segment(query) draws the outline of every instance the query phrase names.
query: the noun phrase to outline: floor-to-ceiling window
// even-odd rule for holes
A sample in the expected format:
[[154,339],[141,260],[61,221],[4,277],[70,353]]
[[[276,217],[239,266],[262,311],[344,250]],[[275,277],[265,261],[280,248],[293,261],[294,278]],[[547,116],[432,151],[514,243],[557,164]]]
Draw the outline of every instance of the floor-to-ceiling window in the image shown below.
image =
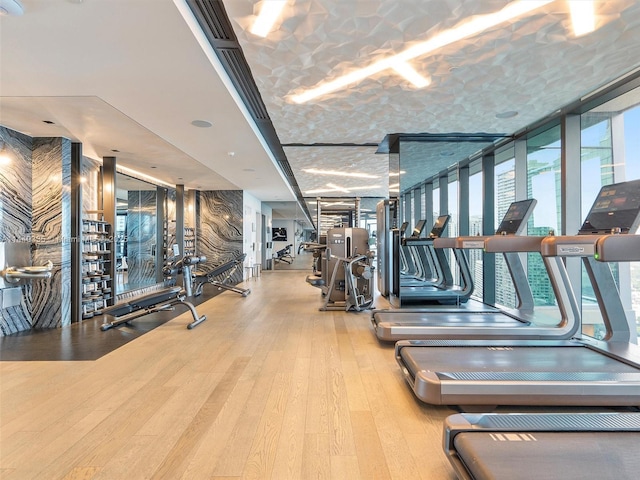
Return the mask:
[[[515,178],[516,174],[515,167],[515,159],[513,155],[513,148],[496,155],[496,163],[494,171],[494,200],[495,210],[494,214],[495,220],[494,232],[485,232],[485,236],[495,233],[510,204],[516,199]],[[495,281],[496,303],[508,307],[512,308],[516,306],[516,297],[515,290],[508,269],[507,265],[502,255],[496,255],[496,270]]]
[[[468,198],[469,204],[469,235],[475,236],[483,234],[482,228],[483,216],[483,203],[481,200],[483,197],[483,181],[482,164],[479,159],[469,166],[469,194]],[[467,256],[470,270],[474,283],[474,290],[472,296],[477,299],[483,300],[483,283],[482,279],[483,271],[482,254],[481,250],[474,249],[464,252]]]
[[[528,197],[537,199],[537,204],[529,220],[527,227],[527,235],[542,236],[561,231],[561,152],[560,125],[550,128],[538,134],[527,139],[527,189]],[[537,253],[528,253],[527,274],[536,306],[545,307],[553,307],[557,305],[555,296],[541,256]],[[549,313],[558,310],[549,308]]]
[[[457,237],[459,234],[459,210],[458,206],[459,198],[459,189],[458,170],[453,170],[448,177],[448,213],[450,216],[447,237]],[[460,269],[455,259],[455,255],[451,249],[447,249],[448,261],[451,267],[454,283],[459,284],[460,278]]]
[[[581,115],[581,210],[583,218],[586,216],[601,186],[640,178],[640,89],[635,89]],[[640,262],[611,264],[629,322],[636,324],[636,330],[640,330]],[[596,305],[593,289],[583,268],[582,293],[583,333],[598,338],[604,337],[605,332],[604,322]]]

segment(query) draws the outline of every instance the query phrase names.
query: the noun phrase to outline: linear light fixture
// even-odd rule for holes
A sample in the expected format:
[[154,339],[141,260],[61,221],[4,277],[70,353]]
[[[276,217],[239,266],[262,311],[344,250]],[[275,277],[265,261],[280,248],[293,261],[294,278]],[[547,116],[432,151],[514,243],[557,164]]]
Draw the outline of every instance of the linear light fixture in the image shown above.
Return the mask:
[[380,185],[372,185],[352,187],[340,187],[334,184],[329,183],[327,186],[328,188],[309,190],[304,193],[309,194],[326,193],[339,191],[345,193],[350,193],[354,190],[360,190],[375,189],[380,188]]
[[418,73],[415,69],[406,62],[397,62],[393,67],[393,69],[411,83],[417,88],[423,88],[429,85],[431,82],[430,78],[426,78]]
[[577,37],[593,32],[595,29],[595,8],[593,0],[568,0],[571,18],[574,34]]
[[266,37],[273,27],[274,24],[279,17],[285,5],[287,0],[263,0],[259,13],[255,21],[251,27],[249,32],[261,37]]
[[338,186],[332,183],[327,183],[327,187],[329,187],[335,190],[336,191],[340,191],[346,193],[350,193],[349,190],[343,187]]
[[399,172],[390,172],[389,175],[391,177],[400,176],[398,175],[404,174],[407,172],[402,170]]
[[463,20],[455,26],[438,34],[426,41],[417,44],[396,55],[392,56],[346,74],[332,81],[321,83],[299,94],[291,96],[291,100],[296,103],[303,103],[318,97],[338,90],[388,69],[395,69],[398,64],[407,62],[413,59],[430,53],[438,49],[482,32],[507,21],[529,13],[556,0],[516,0],[505,6],[502,10],[489,14],[476,16],[469,20]]
[[352,172],[346,172],[331,170],[322,170],[310,168],[308,169],[302,169],[304,172],[309,173],[323,175],[331,175],[347,177],[366,178],[372,178],[374,179],[379,177],[377,176],[364,173]]

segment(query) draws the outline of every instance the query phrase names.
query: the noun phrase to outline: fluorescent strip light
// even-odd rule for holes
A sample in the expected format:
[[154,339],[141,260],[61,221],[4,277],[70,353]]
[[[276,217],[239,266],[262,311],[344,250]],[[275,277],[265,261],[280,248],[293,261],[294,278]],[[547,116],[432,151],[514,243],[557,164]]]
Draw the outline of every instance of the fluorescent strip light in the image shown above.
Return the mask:
[[399,172],[390,172],[389,175],[391,177],[400,176],[398,175],[404,174],[407,172],[402,170]]
[[394,70],[417,88],[423,88],[430,84],[431,80],[422,76],[412,67],[408,63],[404,62],[399,62],[393,66]]
[[368,186],[349,187],[347,187],[349,191],[358,190],[362,190],[371,189],[380,188],[380,185],[370,185]]
[[571,18],[574,34],[577,37],[593,32],[595,29],[595,8],[593,0],[569,0],[568,2],[570,10]]
[[323,188],[321,189],[317,189],[305,191],[306,194],[310,194],[325,193],[334,192],[338,190],[332,188],[330,189]]
[[328,183],[327,186],[334,189],[334,190],[339,191],[346,193],[350,193],[351,192],[347,189],[336,185],[332,183]]
[[250,32],[261,37],[266,37],[271,30],[274,24],[279,17],[283,9],[286,4],[286,0],[264,0],[260,9],[260,12],[255,21],[250,29]]
[[171,188],[175,188],[175,184],[171,184],[169,183],[151,176],[137,171],[130,168],[119,165],[117,165],[115,170],[128,175],[137,178],[137,179],[152,183],[157,185],[170,187]]
[[291,96],[291,100],[296,103],[303,103],[318,97],[335,91],[374,75],[388,69],[394,69],[398,63],[409,61],[417,57],[425,55],[438,49],[479,33],[507,21],[526,14],[556,0],[519,0],[510,3],[501,10],[495,13],[477,16],[470,20],[464,20],[452,28],[443,32],[424,42],[419,43],[396,55],[387,58],[360,69],[355,70],[332,81],[324,83],[307,90],[300,94]]
[[379,177],[377,176],[363,173],[349,172],[344,172],[332,170],[320,170],[310,168],[312,169],[302,169],[304,172],[309,173],[323,175],[331,175],[347,177],[366,178],[372,178],[374,179]]
[[399,183],[394,184],[388,186],[389,189],[395,189],[399,188]]

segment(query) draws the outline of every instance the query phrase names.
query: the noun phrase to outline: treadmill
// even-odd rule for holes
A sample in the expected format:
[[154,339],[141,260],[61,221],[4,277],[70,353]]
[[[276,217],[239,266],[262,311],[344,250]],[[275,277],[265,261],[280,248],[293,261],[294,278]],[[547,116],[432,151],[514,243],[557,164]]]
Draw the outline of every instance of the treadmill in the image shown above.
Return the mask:
[[[533,298],[519,252],[540,252],[544,237],[534,237],[520,236],[536,203],[534,199],[512,202],[494,236],[476,237],[439,238],[433,242],[435,246],[448,246],[457,250],[483,248],[487,242],[497,240],[504,245],[498,252],[504,255],[519,301],[515,309],[500,309],[473,301],[465,307],[434,307],[418,310],[379,310],[372,313],[371,319],[377,338],[382,341],[452,339],[499,339],[506,338],[529,339],[568,339],[575,335],[579,327],[579,311],[575,302],[565,301],[566,309],[560,309],[560,320],[535,311]],[[542,258],[549,277],[559,277],[560,281],[551,283],[557,298],[567,298],[571,296],[571,287],[559,258]]]
[[406,251],[414,258],[419,266],[417,269],[421,274],[417,276],[403,276],[401,271],[400,282],[400,287],[437,286],[443,288],[449,283],[452,283],[452,279],[447,262],[446,257],[439,252],[435,252],[433,248],[433,241],[441,236],[450,218],[450,215],[443,215],[438,217],[431,230],[427,238],[419,237],[422,231],[426,222],[425,220],[420,220],[410,237],[406,238],[401,238],[401,252]]
[[[450,416],[445,420],[444,437],[444,450],[459,479],[466,479],[559,478],[568,479],[596,478],[601,479],[636,479],[640,470],[640,458],[637,453],[640,442],[640,412],[604,412],[600,413],[500,414],[458,414]],[[603,262],[640,261],[640,235],[606,235],[596,241],[594,254],[595,259]]]
[[[432,278],[427,278],[423,275],[418,279],[407,281],[401,278],[399,270],[394,269],[393,288],[389,299],[392,305],[399,307],[410,305],[439,304],[456,305],[467,302],[473,290],[473,283],[466,259],[460,252],[454,250],[455,260],[459,267],[461,279],[459,285],[455,284],[445,253],[441,250],[434,249],[434,242],[438,240],[445,228],[450,217],[449,215],[440,215],[436,221],[428,237],[423,238],[415,234],[402,240],[401,248],[407,248],[414,252],[418,263],[424,267],[420,270],[430,271]],[[420,220],[419,225],[424,226],[424,220]]]
[[[457,405],[464,409],[466,405],[557,405],[580,406],[640,406],[640,347],[629,342],[629,328],[625,316],[615,312],[624,312],[610,268],[599,268],[590,261],[584,261],[604,317],[607,334],[603,341],[581,336],[566,340],[441,340],[399,341],[395,348],[396,358],[409,385],[420,400],[430,404]],[[635,232],[640,221],[640,180],[606,186],[602,188],[581,230],[583,234],[571,237],[547,237],[543,243],[550,248],[555,244],[559,245],[557,253],[588,258],[595,249],[595,241],[601,237],[597,232],[616,231],[623,233]],[[567,274],[560,261],[553,283],[563,281],[558,276]],[[575,297],[557,297],[559,305],[567,302],[575,304]]]
[[[419,220],[408,238],[402,234],[407,230],[402,228],[409,224],[405,221],[399,231],[399,249],[401,261],[399,277],[393,281],[399,281],[401,286],[417,286],[422,284],[426,281],[433,281],[434,272],[435,268],[432,262],[431,256],[422,249],[416,247],[412,241],[419,239],[426,224],[426,220]],[[402,260],[406,264],[407,268],[402,268]]]

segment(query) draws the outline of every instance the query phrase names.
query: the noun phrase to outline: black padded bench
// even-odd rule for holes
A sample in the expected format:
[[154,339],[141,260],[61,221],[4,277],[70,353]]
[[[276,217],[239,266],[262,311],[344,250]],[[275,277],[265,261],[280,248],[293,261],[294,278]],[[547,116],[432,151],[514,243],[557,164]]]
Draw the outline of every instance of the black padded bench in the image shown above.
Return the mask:
[[104,331],[148,314],[160,311],[173,309],[175,305],[180,304],[185,305],[190,311],[194,319],[186,328],[191,329],[206,320],[206,315],[200,316],[198,315],[194,305],[189,302],[185,301],[184,293],[180,287],[173,287],[166,289],[156,291],[146,295],[131,298],[124,302],[105,309],[103,313],[110,320],[102,324],[101,329]]
[[194,292],[194,296],[198,296],[202,294],[203,288],[205,284],[209,283],[215,286],[220,290],[222,289],[231,291],[239,294],[244,297],[251,293],[251,289],[244,289],[227,283],[235,271],[243,264],[246,254],[242,254],[237,256],[233,259],[207,272],[202,272],[196,271],[193,275],[193,280],[195,287]]

